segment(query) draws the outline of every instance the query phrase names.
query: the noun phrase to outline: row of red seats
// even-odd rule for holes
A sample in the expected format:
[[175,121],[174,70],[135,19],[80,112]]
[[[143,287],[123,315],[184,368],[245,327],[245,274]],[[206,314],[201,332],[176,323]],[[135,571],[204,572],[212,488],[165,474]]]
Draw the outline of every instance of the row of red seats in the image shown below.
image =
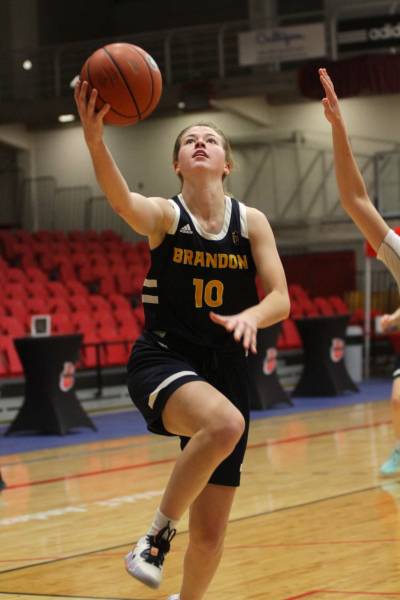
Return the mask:
[[289,285],[289,293],[291,300],[291,315],[293,319],[304,317],[326,316],[341,315],[349,315],[349,309],[343,299],[338,296],[332,296],[326,297],[318,296],[311,299],[302,286],[298,285]]
[[[26,278],[31,279],[33,270],[42,270],[46,276],[63,281],[76,280],[92,287],[96,287],[101,294],[108,294],[117,292],[128,295],[138,295],[150,263],[149,245],[143,241],[135,243],[126,242],[111,231],[103,238],[95,232],[78,232],[67,234],[60,232],[40,232],[36,234],[21,231],[17,232],[0,231],[0,246],[8,262],[0,259],[0,284],[6,280],[23,283]],[[10,269],[8,263],[14,265]],[[15,268],[18,264],[22,269]]]
[[[94,286],[101,293],[105,295],[117,293],[130,296],[140,294],[146,271],[142,265],[139,269],[120,266],[112,268],[106,265],[95,267],[87,265],[75,270],[69,264],[61,265],[57,272],[58,279],[50,283],[48,274],[36,267],[27,267],[23,269],[13,267],[4,269],[0,263],[0,284],[3,289],[10,288],[9,296],[13,294],[12,287],[18,284],[24,286],[27,290],[29,296],[34,294],[29,289],[32,283],[37,284],[54,283],[54,290],[59,282],[74,291],[80,287],[81,290]],[[52,293],[51,286],[48,290]],[[16,294],[18,288],[14,288]]]

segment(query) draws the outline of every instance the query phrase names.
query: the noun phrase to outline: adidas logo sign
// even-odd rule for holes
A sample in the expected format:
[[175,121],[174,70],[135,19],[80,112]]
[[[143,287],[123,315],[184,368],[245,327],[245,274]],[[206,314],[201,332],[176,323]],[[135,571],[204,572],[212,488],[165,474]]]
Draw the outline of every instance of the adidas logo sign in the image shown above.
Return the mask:
[[182,233],[189,234],[193,234],[193,232],[189,224],[187,224],[180,228],[180,232]]

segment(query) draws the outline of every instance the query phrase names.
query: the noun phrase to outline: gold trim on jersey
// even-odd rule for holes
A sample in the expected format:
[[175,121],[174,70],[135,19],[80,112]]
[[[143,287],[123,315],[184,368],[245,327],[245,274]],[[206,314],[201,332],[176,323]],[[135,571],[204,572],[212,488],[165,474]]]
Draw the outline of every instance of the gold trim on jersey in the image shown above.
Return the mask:
[[206,268],[223,269],[227,268],[231,269],[248,270],[248,261],[246,255],[221,253],[212,253],[201,251],[195,251],[177,247],[173,247],[173,262],[180,264],[184,264],[194,266],[200,266]]

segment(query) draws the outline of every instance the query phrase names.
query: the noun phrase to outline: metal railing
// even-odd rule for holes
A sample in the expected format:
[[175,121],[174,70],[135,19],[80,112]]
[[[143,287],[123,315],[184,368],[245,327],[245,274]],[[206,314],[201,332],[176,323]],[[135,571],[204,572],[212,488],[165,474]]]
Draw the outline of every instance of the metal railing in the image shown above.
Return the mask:
[[[255,68],[239,65],[238,34],[256,27],[277,27],[290,19],[291,24],[304,21],[304,15],[294,14],[270,20],[263,20],[258,23],[251,23],[246,20],[127,35],[54,46],[27,48],[2,53],[0,60],[0,102],[9,102],[21,100],[43,100],[71,96],[70,84],[74,77],[79,74],[85,61],[93,51],[109,43],[124,42],[135,44],[146,49],[156,61],[163,75],[165,85],[170,86],[196,81],[209,81],[253,75],[259,77],[261,73],[271,71],[271,65],[262,65]],[[322,11],[310,13],[310,19],[323,21],[327,19]],[[29,59],[33,66],[29,71],[22,68],[23,62]],[[280,67],[275,63],[272,70]]]

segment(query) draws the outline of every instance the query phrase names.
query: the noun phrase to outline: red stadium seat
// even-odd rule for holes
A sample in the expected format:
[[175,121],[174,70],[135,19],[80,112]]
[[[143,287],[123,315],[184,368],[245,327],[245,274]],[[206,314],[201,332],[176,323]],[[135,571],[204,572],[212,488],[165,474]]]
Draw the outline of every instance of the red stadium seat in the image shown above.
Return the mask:
[[114,309],[122,309],[131,310],[131,305],[129,301],[127,300],[125,296],[119,294],[114,293],[110,295],[109,295],[108,299],[111,305]]
[[106,229],[101,232],[100,233],[98,237],[103,242],[109,242],[109,241],[121,243],[123,241],[122,240],[121,236],[114,231],[110,229]]
[[95,331],[96,325],[95,327],[95,322],[90,312],[80,311],[71,313],[70,317],[71,321],[74,325],[75,331],[80,332],[86,332]]
[[28,312],[26,306],[26,301],[19,300],[15,298],[10,299],[5,299],[2,304],[6,310],[8,315],[16,319],[26,327],[28,320]]
[[318,310],[320,315],[327,316],[331,316],[335,314],[335,312],[332,306],[328,301],[326,298],[320,297],[315,297],[313,300],[314,305],[317,309]]
[[106,327],[115,327],[115,320],[113,315],[111,311],[107,310],[99,310],[92,313],[95,324],[97,328]]
[[115,343],[121,341],[121,336],[115,327],[109,326],[103,326],[98,331],[98,335],[101,341],[106,342],[112,342],[105,345],[101,354],[101,361],[104,366],[121,365],[127,362],[129,355],[129,350],[126,344],[122,343]]
[[24,301],[28,299],[28,294],[23,284],[19,283],[6,283],[6,284],[2,291],[4,296],[11,299],[23,300]]
[[293,320],[287,319],[282,322],[282,330],[284,334],[285,340],[286,348],[291,349],[298,348],[302,348],[302,341],[296,325]]
[[25,288],[28,295],[33,298],[38,298],[47,299],[49,295],[44,283],[40,282],[36,283],[37,282],[30,282],[25,284]]
[[47,308],[50,313],[53,314],[59,313],[64,314],[70,314],[71,310],[70,306],[67,299],[63,297],[49,297],[47,304]]
[[69,297],[68,301],[70,306],[74,312],[75,311],[80,312],[80,311],[87,312],[92,309],[91,308],[88,298],[88,295],[80,295],[76,294]]
[[337,314],[341,315],[345,315],[349,314],[349,309],[343,299],[338,296],[332,296],[328,298],[331,305],[332,305],[336,313]]
[[65,299],[68,299],[69,295],[69,291],[65,288],[64,284],[58,281],[49,281],[46,283],[46,287],[48,291],[50,296],[55,297],[61,297]]
[[86,296],[88,295],[88,291],[86,287],[79,281],[73,278],[64,282],[65,287],[69,291],[70,295]]
[[5,334],[13,338],[16,337],[24,337],[27,332],[27,329],[24,324],[19,321],[14,317],[10,316],[0,317],[0,331]]
[[0,336],[0,374],[7,375],[15,375],[17,376],[23,374],[23,369],[16,350],[13,341],[12,337]]
[[116,291],[116,283],[114,278],[109,272],[108,274],[102,277],[100,277],[98,281],[99,293],[105,296],[109,296],[110,294],[114,294]]
[[[83,366],[87,368],[92,368],[96,366],[97,362],[97,352],[100,352],[100,349],[96,349],[96,346],[90,346],[86,348],[84,346],[81,353]],[[99,337],[96,332],[89,330],[85,331],[82,331],[83,335],[83,344],[97,344],[101,341]]]
[[48,304],[43,298],[39,297],[32,297],[27,300],[25,304],[26,306],[27,312],[31,315],[48,314]]
[[19,283],[24,285],[28,280],[26,275],[24,271],[18,268],[9,268],[7,274],[7,276],[8,282],[13,283]]
[[96,311],[100,310],[104,310],[109,311],[111,307],[109,302],[104,298],[98,294],[88,295],[88,301],[90,306],[92,310]]
[[26,269],[26,274],[29,280],[34,283],[39,283],[44,284],[48,281],[48,277],[47,276],[41,269],[35,267],[31,267]]
[[75,332],[74,324],[72,322],[70,316],[62,313],[57,313],[52,315],[51,322],[52,333],[61,334],[71,334]]

